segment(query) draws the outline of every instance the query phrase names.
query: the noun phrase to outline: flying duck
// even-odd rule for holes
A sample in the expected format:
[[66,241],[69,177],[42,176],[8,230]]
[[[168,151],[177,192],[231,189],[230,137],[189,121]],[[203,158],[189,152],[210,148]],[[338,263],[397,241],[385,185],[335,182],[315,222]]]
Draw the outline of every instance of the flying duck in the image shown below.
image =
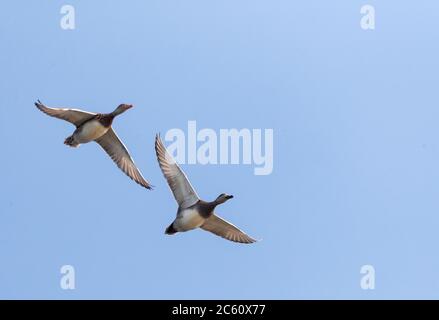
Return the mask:
[[98,114],[76,109],[56,108],[50,108],[44,105],[38,100],[35,104],[38,109],[50,116],[65,120],[76,126],[76,129],[73,134],[65,139],[64,143],[71,147],[77,147],[81,144],[87,143],[91,141],[96,141],[106,152],[121,170],[133,180],[140,185],[148,189],[151,189],[149,182],[145,180],[140,172],[137,168],[127,149],[115,132],[112,127],[112,123],[115,117],[121,114],[134,106],[127,104],[120,104],[113,112],[106,114]]
[[223,193],[218,196],[217,199],[211,202],[207,202],[200,199],[185,174],[173,158],[167,151],[159,135],[156,135],[155,148],[159,165],[178,204],[177,216],[170,226],[166,229],[165,234],[172,235],[178,232],[183,232],[198,228],[201,228],[214,234],[231,241],[249,244],[257,241],[246,234],[235,226],[216,215],[214,211],[217,206],[233,198],[233,196]]

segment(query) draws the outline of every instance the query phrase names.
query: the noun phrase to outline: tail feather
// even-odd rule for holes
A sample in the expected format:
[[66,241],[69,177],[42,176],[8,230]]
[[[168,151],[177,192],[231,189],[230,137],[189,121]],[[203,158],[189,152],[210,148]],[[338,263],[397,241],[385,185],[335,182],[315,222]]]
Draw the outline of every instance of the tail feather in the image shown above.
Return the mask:
[[74,135],[67,137],[64,142],[64,144],[65,144],[71,147],[78,147],[79,145],[75,140],[73,136]]
[[176,233],[177,233],[177,231],[173,226],[173,222],[171,225],[166,228],[165,234],[172,235]]

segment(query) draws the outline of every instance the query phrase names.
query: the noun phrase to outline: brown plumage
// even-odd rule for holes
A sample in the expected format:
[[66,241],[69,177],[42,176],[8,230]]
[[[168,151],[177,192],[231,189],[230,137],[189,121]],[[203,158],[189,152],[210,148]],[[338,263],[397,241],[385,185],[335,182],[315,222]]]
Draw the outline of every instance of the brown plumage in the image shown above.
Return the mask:
[[67,121],[75,125],[76,129],[72,135],[65,139],[65,144],[72,147],[77,147],[81,144],[96,141],[106,152],[121,170],[130,178],[140,185],[148,189],[152,189],[148,181],[144,179],[130,155],[128,150],[119,138],[113,129],[112,125],[114,118],[132,107],[132,105],[124,104],[119,105],[114,111],[108,114],[98,114],[76,109],[60,108],[50,108],[44,105],[39,100],[35,104],[38,109],[48,115],[54,117]]
[[115,117],[114,115],[110,114],[97,114],[95,118],[96,119],[101,123],[104,127],[109,128],[112,124]]

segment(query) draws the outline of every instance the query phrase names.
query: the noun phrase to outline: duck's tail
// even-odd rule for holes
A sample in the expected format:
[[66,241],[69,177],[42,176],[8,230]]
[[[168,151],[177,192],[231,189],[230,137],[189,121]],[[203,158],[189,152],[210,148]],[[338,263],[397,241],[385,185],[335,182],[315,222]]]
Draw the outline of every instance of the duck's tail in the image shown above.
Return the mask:
[[71,147],[78,147],[79,145],[79,143],[77,143],[73,136],[74,135],[67,137],[64,142],[64,144],[65,144]]
[[173,226],[173,222],[171,225],[166,228],[165,233],[165,234],[169,235],[173,235],[173,234],[177,233],[177,231]]

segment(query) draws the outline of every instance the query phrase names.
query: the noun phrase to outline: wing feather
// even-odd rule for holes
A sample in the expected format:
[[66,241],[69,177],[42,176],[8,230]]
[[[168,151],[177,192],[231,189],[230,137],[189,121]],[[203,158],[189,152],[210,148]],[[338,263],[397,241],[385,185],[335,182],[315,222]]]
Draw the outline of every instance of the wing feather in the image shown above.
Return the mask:
[[136,166],[126,147],[119,138],[112,128],[110,128],[105,135],[95,141],[107,152],[107,153],[120,169],[129,177],[137,183],[142,186],[148,189],[152,189],[150,183],[146,180],[144,178],[141,173]]
[[214,214],[210,217],[209,217],[201,227],[201,228],[205,230],[213,233],[225,239],[235,242],[248,244],[256,242],[256,240],[252,238],[238,228],[232,224],[226,221],[217,215]]
[[93,113],[77,109],[59,108],[49,108],[43,104],[38,100],[35,104],[38,109],[44,113],[50,116],[67,121],[73,124],[77,127],[81,126],[82,124],[96,116],[96,113]]
[[199,201],[199,197],[198,196],[187,177],[173,158],[167,151],[159,135],[156,136],[155,147],[156,153],[159,165],[177,202],[181,208],[187,208],[193,205]]

